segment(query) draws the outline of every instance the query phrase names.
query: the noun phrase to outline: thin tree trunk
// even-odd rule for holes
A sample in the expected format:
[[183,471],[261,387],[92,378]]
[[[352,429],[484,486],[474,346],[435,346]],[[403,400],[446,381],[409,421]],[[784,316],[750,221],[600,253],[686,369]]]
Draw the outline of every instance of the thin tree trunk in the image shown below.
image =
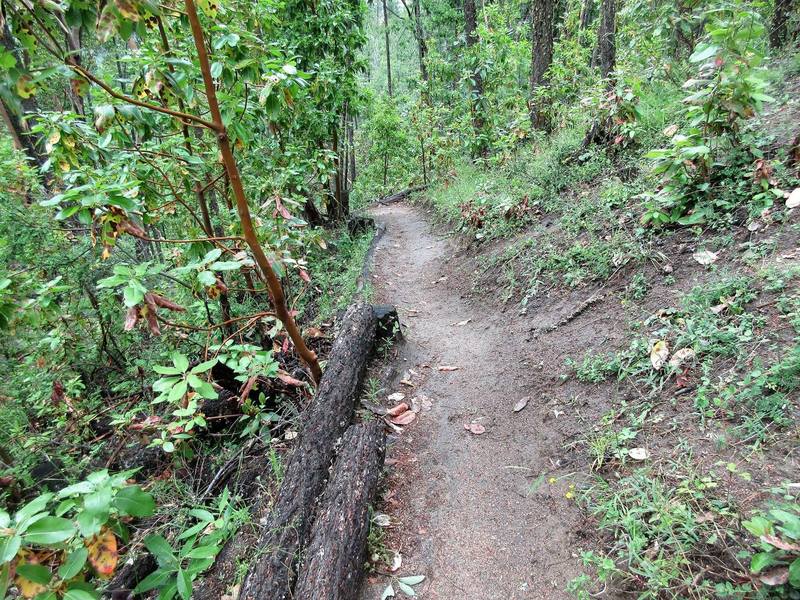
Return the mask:
[[551,64],[553,55],[553,20],[554,4],[553,0],[533,0],[532,13],[532,59],[531,64],[530,87],[531,98],[530,103],[530,115],[532,127],[536,129],[549,129],[548,118],[543,108],[542,102],[536,98],[537,91],[541,88],[546,88],[549,84],[546,74]]
[[609,79],[609,87],[614,86],[610,79],[616,65],[616,48],[615,44],[616,24],[616,0],[602,0],[601,6],[600,25],[598,31],[598,58],[602,79]]
[[778,50],[783,47],[786,42],[789,16],[792,8],[793,0],[775,0],[775,5],[769,35],[770,48]]
[[593,19],[594,7],[595,0],[583,0],[581,7],[581,10],[579,22],[579,31],[585,31],[589,27]]
[[387,75],[388,93],[390,97],[393,96],[392,76],[391,69],[390,37],[389,32],[389,24],[386,0],[382,0],[384,23],[384,29],[385,47],[387,71]]
[[[477,154],[484,157],[489,153],[483,138],[485,121],[482,112],[483,82],[479,67],[477,65],[471,77],[471,107],[473,126],[476,138],[478,138],[476,146]],[[474,55],[474,47],[478,44],[477,27],[477,14],[475,0],[464,0],[465,32],[467,49],[470,54]]]
[[351,191],[356,179],[356,158],[355,153],[354,140],[355,118],[351,118],[351,120],[348,131],[348,144],[350,148],[350,152],[349,159],[350,163],[348,171],[350,180],[349,188]]
[[226,128],[223,122],[218,102],[209,59],[202,30],[193,0],[184,1],[197,52],[212,121],[223,163],[227,172],[234,195],[244,237],[267,283],[277,318],[282,322],[299,355],[309,367],[313,381],[318,385],[322,374],[316,354],[306,346],[301,333],[293,317],[289,311],[281,284],[258,240],[236,161],[233,155]]

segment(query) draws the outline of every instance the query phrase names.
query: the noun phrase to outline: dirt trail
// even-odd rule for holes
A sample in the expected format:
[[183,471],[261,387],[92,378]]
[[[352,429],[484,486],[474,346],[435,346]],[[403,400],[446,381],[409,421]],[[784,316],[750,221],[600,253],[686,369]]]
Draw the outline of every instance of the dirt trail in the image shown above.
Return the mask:
[[[372,280],[376,301],[397,305],[406,339],[397,349],[393,385],[387,392],[403,391],[408,396],[429,397],[433,407],[420,413],[417,421],[406,428],[391,448],[386,509],[398,526],[388,534],[390,547],[402,549],[403,561],[399,575],[425,574],[427,580],[416,589],[421,598],[447,600],[466,598],[477,600],[553,599],[570,597],[565,590],[568,581],[579,574],[572,531],[581,515],[567,498],[568,485],[549,484],[543,475],[555,469],[564,437],[549,425],[545,380],[550,386],[555,373],[545,373],[532,345],[526,343],[532,323],[465,299],[461,291],[471,284],[451,268],[458,250],[454,242],[432,232],[423,211],[402,203],[375,208],[372,216],[386,224],[386,233],[376,249]],[[365,585],[362,600],[377,600],[388,580],[376,576]],[[413,390],[398,382],[408,368],[418,373]],[[466,431],[463,424],[475,421],[487,429],[478,436]],[[511,411],[517,400],[531,395],[528,407],[518,413]],[[442,365],[459,367],[454,371],[437,370]]]

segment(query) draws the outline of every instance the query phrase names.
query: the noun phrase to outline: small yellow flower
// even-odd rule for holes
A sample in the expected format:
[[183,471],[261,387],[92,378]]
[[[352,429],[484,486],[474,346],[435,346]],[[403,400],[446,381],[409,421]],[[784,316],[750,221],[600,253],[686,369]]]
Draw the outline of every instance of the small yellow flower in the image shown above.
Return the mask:
[[571,491],[567,491],[569,492],[566,492],[565,496],[567,499],[571,499],[574,497],[574,493]]
[[554,484],[556,482],[556,478],[555,477],[551,477],[548,479],[548,483],[550,484]]

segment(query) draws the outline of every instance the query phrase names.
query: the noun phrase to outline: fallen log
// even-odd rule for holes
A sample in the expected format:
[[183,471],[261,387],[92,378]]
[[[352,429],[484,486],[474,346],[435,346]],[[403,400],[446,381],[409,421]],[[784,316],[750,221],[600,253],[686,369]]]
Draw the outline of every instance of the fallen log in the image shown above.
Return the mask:
[[366,557],[370,505],[374,498],[385,453],[385,432],[381,421],[352,425],[345,434],[328,484],[317,511],[309,544],[301,561],[294,597],[318,600],[350,600],[357,597]]
[[422,185],[418,186],[412,187],[381,198],[376,201],[377,204],[386,205],[404,200],[411,194],[424,190],[428,186]]
[[359,303],[351,306],[346,312],[329,357],[326,369],[301,429],[300,440],[288,460],[285,476],[259,536],[255,558],[242,585],[239,598],[243,600],[279,600],[288,598],[296,577],[296,559],[309,540],[315,503],[324,490],[337,442],[351,423],[369,355],[373,347],[376,331],[376,316],[370,304]]

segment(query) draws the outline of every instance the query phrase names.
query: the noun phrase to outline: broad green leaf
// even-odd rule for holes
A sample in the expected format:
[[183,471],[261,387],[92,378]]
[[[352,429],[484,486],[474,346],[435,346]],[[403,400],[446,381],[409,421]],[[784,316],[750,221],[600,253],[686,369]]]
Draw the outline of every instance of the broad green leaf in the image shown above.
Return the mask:
[[169,580],[172,572],[162,569],[158,569],[139,582],[137,586],[133,589],[135,594],[140,594],[160,587]]
[[160,566],[170,568],[174,568],[178,563],[171,546],[163,536],[157,534],[153,534],[144,538],[144,545],[156,559]]
[[421,575],[415,575],[411,576],[399,577],[399,581],[411,586],[417,585],[425,580],[425,576]]
[[189,361],[187,357],[176,351],[171,354],[171,358],[176,369],[177,369],[182,373],[187,370],[189,365]]
[[388,598],[394,598],[395,596],[395,591],[391,583],[385,588],[381,596],[381,600],[388,600]]
[[242,263],[234,261],[219,261],[221,262],[216,262],[210,265],[210,268],[215,271],[227,271],[241,269]]
[[0,564],[11,561],[17,554],[21,546],[22,539],[18,534],[5,537],[0,537]]
[[181,380],[176,384],[172,387],[168,395],[168,401],[172,403],[176,403],[183,398],[187,391],[187,380]]
[[155,502],[152,496],[137,486],[129,486],[120,490],[116,495],[114,499],[114,506],[124,515],[142,518],[150,516],[155,512]]
[[17,566],[16,570],[17,574],[34,583],[41,585],[47,585],[53,577],[49,569],[42,565],[30,563],[26,563]]
[[47,493],[39,496],[22,507],[15,515],[15,523],[18,529],[23,529],[27,520],[44,510],[47,504],[53,497],[53,493]]
[[200,363],[191,369],[191,373],[196,374],[203,373],[207,371],[213,367],[218,361],[216,358],[211,360]]
[[153,369],[156,373],[164,375],[180,375],[184,372],[172,366],[153,365]]
[[84,499],[84,509],[85,511],[95,515],[107,515],[110,508],[112,497],[111,489],[108,487],[104,487],[97,491],[88,495]]
[[68,554],[66,559],[62,565],[58,568],[58,577],[64,580],[71,579],[80,573],[86,563],[88,556],[88,550],[84,547],[80,547]]
[[72,521],[59,517],[44,517],[28,527],[23,537],[26,543],[41,545],[48,545],[60,543],[72,537],[75,533],[75,527]]
[[789,569],[789,584],[795,588],[800,588],[800,557],[798,557],[790,564]]
[[9,513],[1,509],[0,510],[0,529],[7,528],[11,521]]
[[753,555],[750,566],[751,572],[758,574],[766,567],[774,563],[776,561],[770,552],[761,552]]
[[179,594],[183,600],[190,600],[192,589],[192,582],[189,573],[179,567],[177,573],[177,589]]
[[217,555],[220,549],[218,546],[200,546],[195,548],[188,553],[187,556],[189,558],[196,559],[211,558]]
[[401,591],[406,595],[410,597],[415,597],[416,593],[412,587],[407,584],[402,582],[398,580],[398,586]]
[[63,600],[97,600],[96,597],[89,592],[85,590],[77,589],[70,589],[63,595]]

